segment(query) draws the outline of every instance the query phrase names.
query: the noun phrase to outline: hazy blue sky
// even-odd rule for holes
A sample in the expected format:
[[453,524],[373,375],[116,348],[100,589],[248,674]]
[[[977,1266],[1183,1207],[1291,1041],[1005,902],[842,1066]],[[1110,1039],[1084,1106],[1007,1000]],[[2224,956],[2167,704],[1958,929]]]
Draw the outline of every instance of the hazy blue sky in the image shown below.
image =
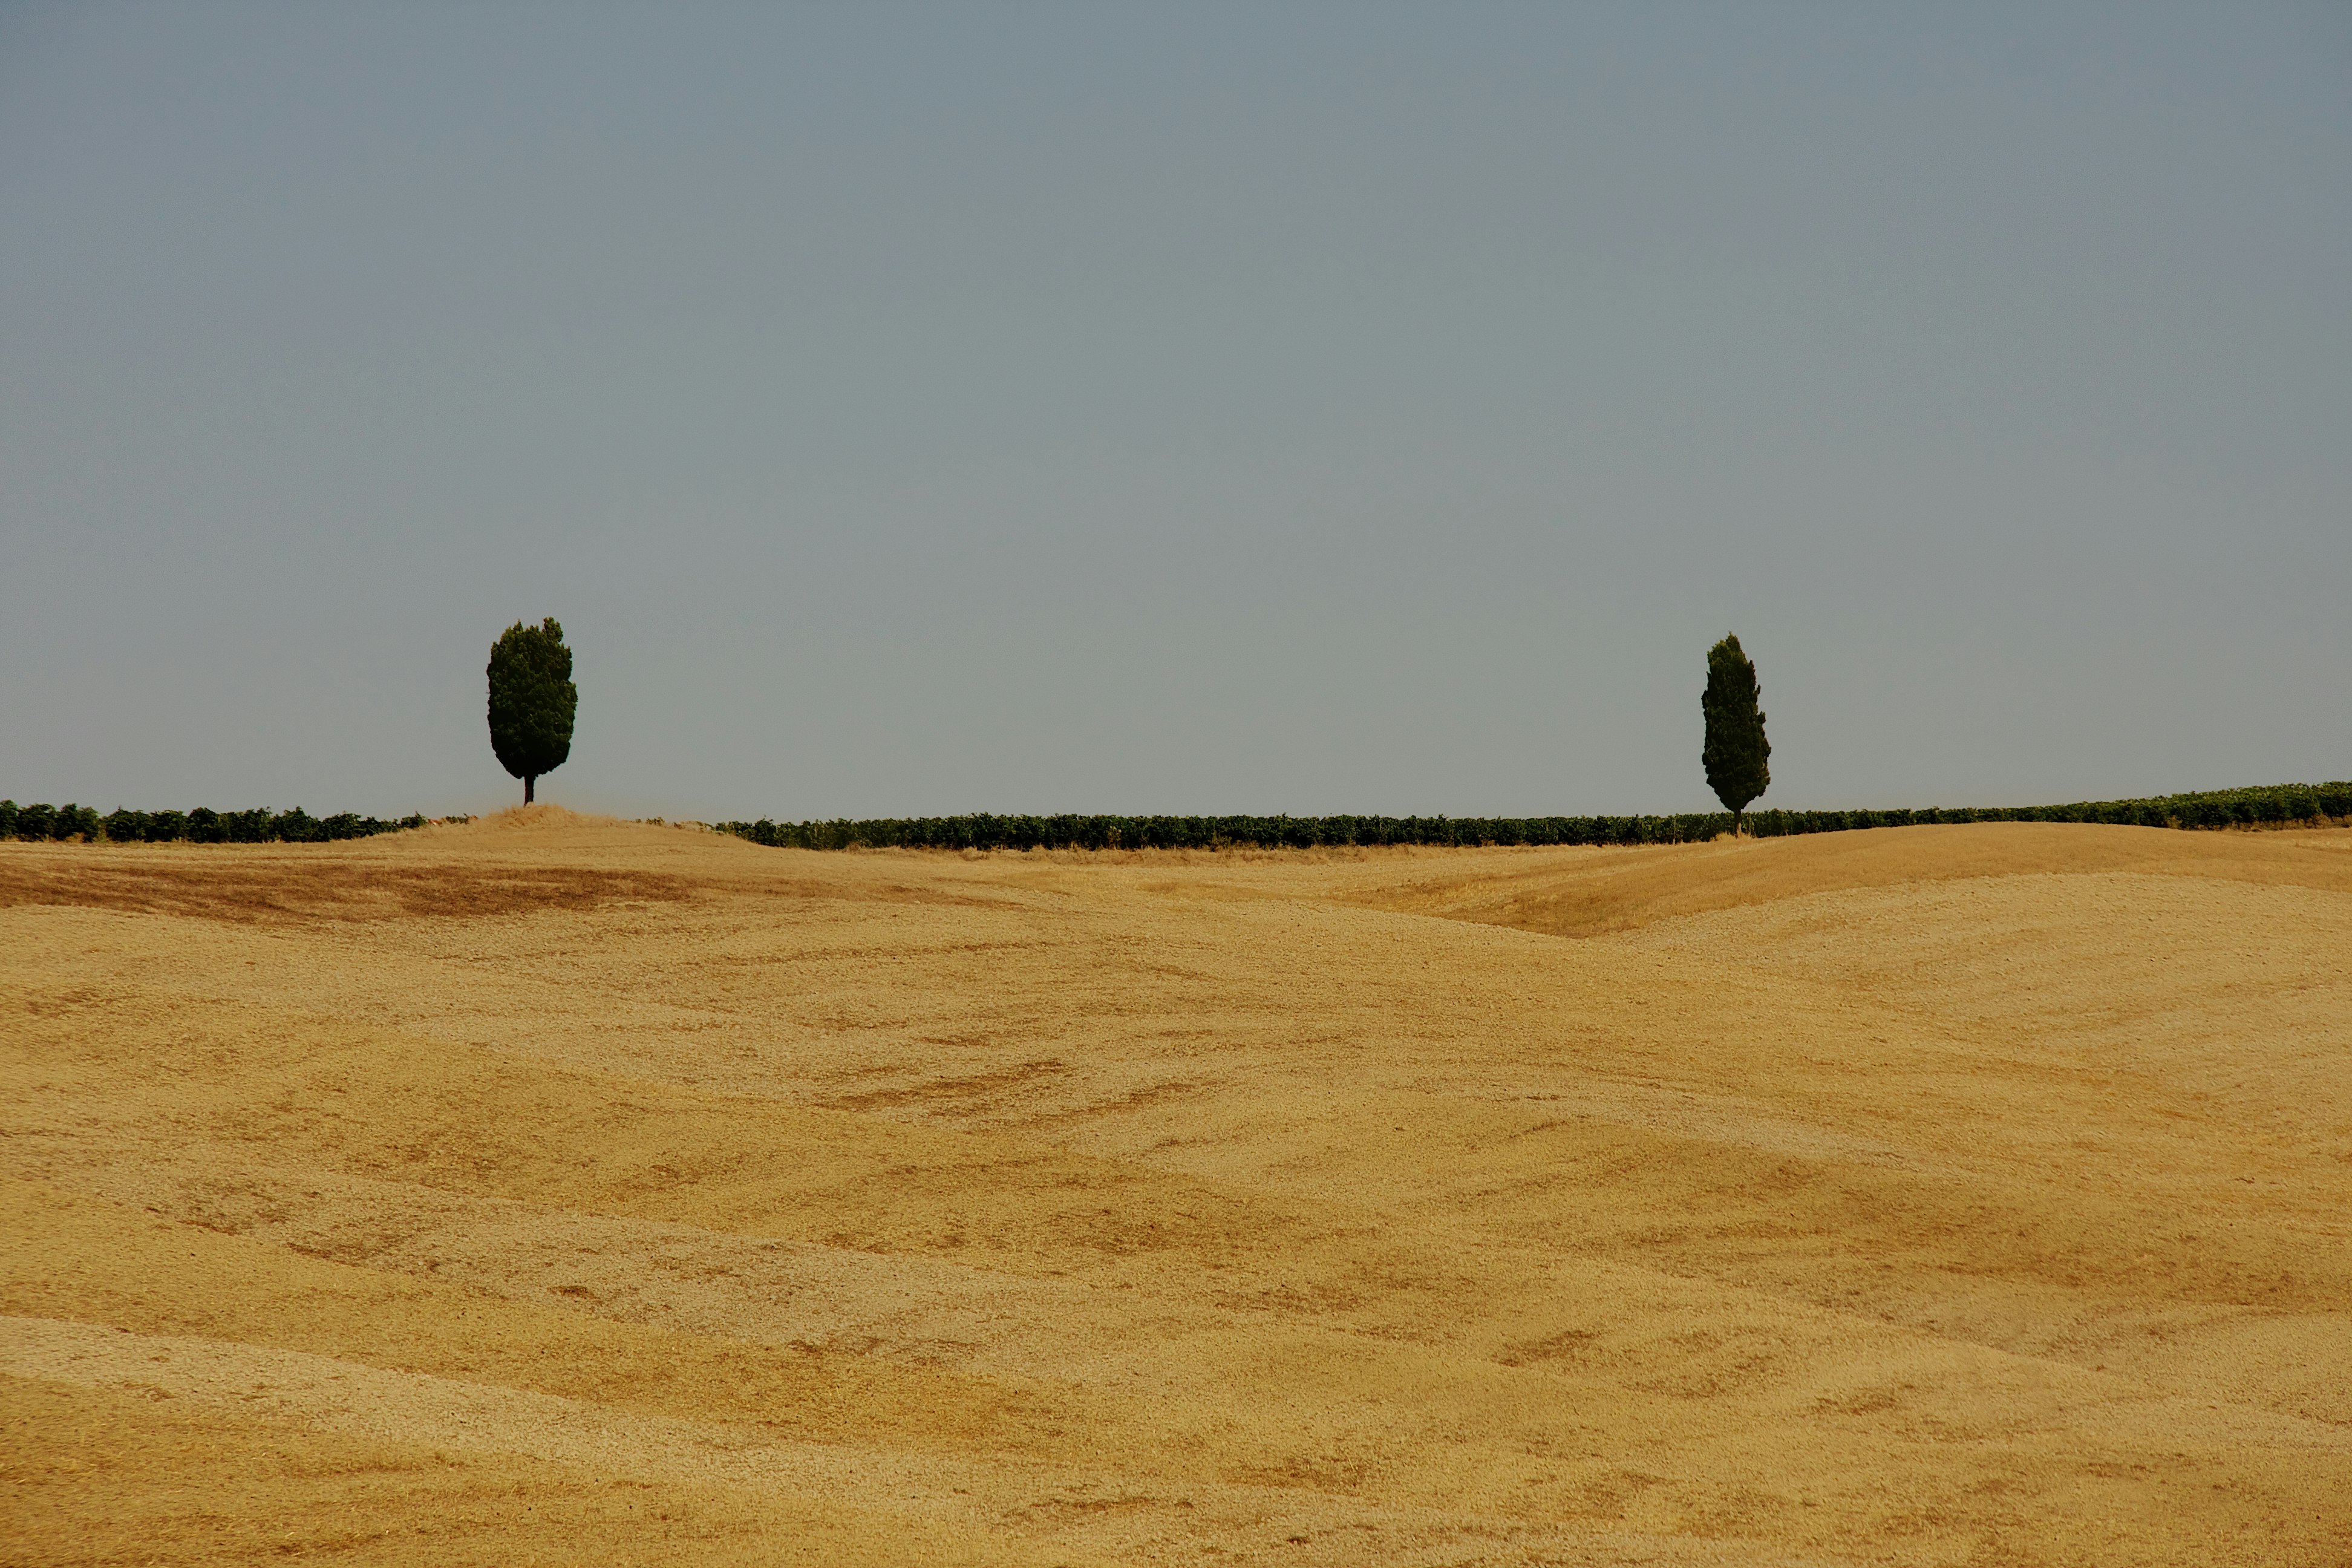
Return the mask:
[[98,804],[476,811],[520,797],[486,742],[482,665],[501,627],[553,613],[575,646],[582,709],[572,759],[541,795],[587,809],[717,816],[1027,810],[1526,813],[1697,809],[1704,650],[1735,628],[1760,667],[1779,805],[2014,804],[2352,773],[2352,6],[2299,5],[970,6],[0,5],[0,795]]

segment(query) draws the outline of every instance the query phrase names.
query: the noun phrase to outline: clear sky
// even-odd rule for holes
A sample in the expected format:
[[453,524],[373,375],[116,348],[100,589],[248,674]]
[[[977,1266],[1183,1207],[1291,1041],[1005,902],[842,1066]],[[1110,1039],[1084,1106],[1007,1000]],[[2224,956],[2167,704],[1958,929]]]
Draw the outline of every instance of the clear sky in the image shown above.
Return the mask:
[[1706,808],[1698,700],[1707,645],[1735,629],[1758,662],[1775,749],[1769,805],[2021,804],[2352,774],[2352,6],[2317,5],[0,5],[0,795],[139,806],[478,811],[520,798],[486,740],[483,662],[509,622],[558,616],[577,652],[578,738],[541,798],[626,815],[786,817],[998,810],[1566,813]]

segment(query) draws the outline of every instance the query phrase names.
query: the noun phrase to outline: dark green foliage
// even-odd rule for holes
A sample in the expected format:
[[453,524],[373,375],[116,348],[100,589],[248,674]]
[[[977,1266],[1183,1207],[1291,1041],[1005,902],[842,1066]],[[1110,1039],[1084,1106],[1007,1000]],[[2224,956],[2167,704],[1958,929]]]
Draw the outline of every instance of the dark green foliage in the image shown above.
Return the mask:
[[[909,847],[950,850],[1297,847],[1367,846],[1627,845],[1702,842],[1731,829],[1735,819],[1728,812],[1657,816],[1459,819],[1444,817],[1270,816],[970,816],[904,819],[723,822],[717,828],[762,845],[815,849]],[[2093,822],[2189,828],[2352,819],[2352,782],[2328,784],[2271,786],[2194,795],[2035,807],[1758,812],[1746,824],[1758,837],[1779,837],[1885,826],[1990,821]]]
[[1749,826],[1760,837],[1867,827],[1991,821],[2036,821],[2112,824],[2191,829],[2336,822],[2352,818],[2352,781],[2312,785],[2257,786],[2224,791],[2036,807],[1811,812],[1765,811],[1756,814]]
[[[1413,845],[1444,847],[1669,844],[1706,841],[1732,828],[1730,813],[1654,816],[1506,818],[1393,817],[1378,816],[971,816],[904,819],[721,823],[717,828],[764,845],[818,849],[908,847],[940,849],[1314,847]],[[2028,807],[1757,812],[1746,826],[1757,837],[1780,837],[1891,826],[2006,821],[2096,823],[2193,829],[2352,821],[2352,781]],[[389,821],[344,812],[320,820],[301,810],[113,812],[100,818],[92,807],[27,805],[0,799],[0,838],[100,837],[116,842],[325,842],[425,826],[421,814]]]
[[577,693],[571,678],[572,661],[559,623],[551,616],[536,628],[517,622],[496,640],[487,669],[488,691],[488,718],[495,754],[509,773],[525,783],[525,803],[534,800],[536,778],[566,762],[573,732]]
[[95,842],[103,831],[103,822],[95,809],[72,803],[60,806],[38,804],[18,806],[12,801],[0,801],[0,839],[12,837],[26,840],[70,840],[78,837]]
[[1759,692],[1753,664],[1743,652],[1736,635],[1727,635],[1708,651],[1708,676],[1702,700],[1705,727],[1702,760],[1708,784],[1734,817],[1734,832],[1738,832],[1745,807],[1768,789],[1769,744],[1765,732],[1765,715],[1758,706]]
[[281,814],[265,808],[223,813],[202,807],[190,811],[141,812],[120,808],[101,817],[94,808],[76,805],[17,807],[13,801],[0,802],[0,837],[67,839],[78,837],[86,841],[237,843],[282,842],[305,843],[352,839],[426,826],[427,819],[420,814],[389,821],[347,812],[318,820],[298,806]]
[[824,849],[897,847],[946,849],[1297,847],[1410,845],[1451,846],[1676,843],[1709,838],[1727,826],[1728,819],[1718,813],[1661,816],[1459,819],[1439,817],[1238,816],[1135,817],[1106,815],[1011,816],[982,814],[963,816],[778,824],[769,820],[721,823],[718,828],[765,845]]
[[274,838],[275,816],[266,808],[255,808],[247,811],[223,814],[222,821],[229,841],[245,843],[266,842]]

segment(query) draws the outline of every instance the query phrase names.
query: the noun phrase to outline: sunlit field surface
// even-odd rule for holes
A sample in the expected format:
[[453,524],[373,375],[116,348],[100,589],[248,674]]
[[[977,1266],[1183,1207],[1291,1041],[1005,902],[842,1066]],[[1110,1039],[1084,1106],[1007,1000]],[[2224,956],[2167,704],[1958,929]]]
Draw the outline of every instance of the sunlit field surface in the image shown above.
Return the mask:
[[2352,1559],[2352,831],[2209,834],[2048,824],[1925,827],[1667,848],[1208,855],[821,855],[541,809],[338,847],[0,846],[1,1561],[36,1564],[220,1561],[940,1563],[2341,1564]]

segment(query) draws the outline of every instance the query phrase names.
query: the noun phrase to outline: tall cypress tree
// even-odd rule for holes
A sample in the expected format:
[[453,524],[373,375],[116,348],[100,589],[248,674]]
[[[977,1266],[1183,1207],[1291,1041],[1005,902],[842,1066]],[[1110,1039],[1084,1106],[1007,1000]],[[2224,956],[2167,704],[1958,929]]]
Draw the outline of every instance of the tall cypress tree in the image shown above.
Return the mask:
[[509,773],[524,781],[526,805],[535,798],[535,779],[567,761],[576,713],[576,686],[572,680],[572,653],[563,643],[561,625],[551,616],[535,628],[518,621],[495,642],[487,669],[488,688],[488,720],[495,754]]
[[1765,715],[1758,706],[1759,690],[1753,664],[1744,653],[1735,634],[1727,636],[1708,651],[1708,678],[1702,700],[1705,731],[1702,759],[1707,781],[1725,806],[1735,815],[1735,835],[1740,830],[1745,807],[1768,789],[1769,744],[1765,732]]

